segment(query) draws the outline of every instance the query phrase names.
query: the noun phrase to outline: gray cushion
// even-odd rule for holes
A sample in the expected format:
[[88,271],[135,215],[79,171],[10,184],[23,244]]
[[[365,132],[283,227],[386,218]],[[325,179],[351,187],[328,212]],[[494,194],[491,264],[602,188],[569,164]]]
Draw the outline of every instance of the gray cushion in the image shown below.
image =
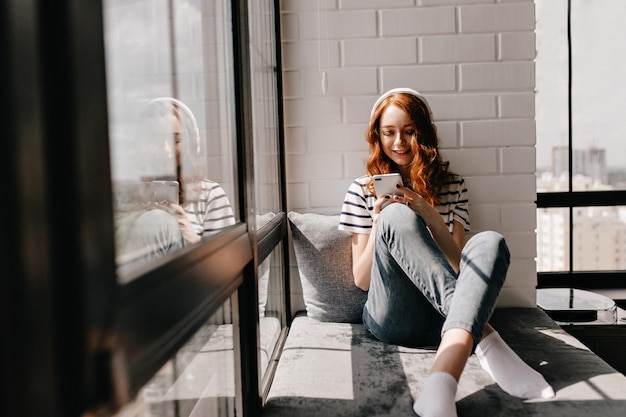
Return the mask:
[[[330,416],[354,417],[377,416],[415,416],[411,406],[419,395],[424,381],[428,375],[435,355],[435,350],[407,348],[384,343],[374,338],[361,324],[323,323],[299,315],[292,323],[263,412],[263,417],[307,417]],[[470,357],[460,380],[456,400],[458,415],[464,417],[508,417],[512,416],[537,417],[624,417],[626,402],[626,378],[553,322],[544,312],[537,308],[515,309],[496,309],[491,322],[505,340],[525,362],[542,373],[555,390],[557,396],[548,400],[524,400],[510,396],[500,389],[480,366],[476,354]]]
[[367,297],[367,292],[360,290],[354,283],[352,272],[351,233],[338,230],[339,215],[324,215],[312,213],[305,213],[289,212],[288,216],[291,228],[295,255],[303,291],[303,297],[308,316],[319,321],[356,323],[361,322],[363,307]]

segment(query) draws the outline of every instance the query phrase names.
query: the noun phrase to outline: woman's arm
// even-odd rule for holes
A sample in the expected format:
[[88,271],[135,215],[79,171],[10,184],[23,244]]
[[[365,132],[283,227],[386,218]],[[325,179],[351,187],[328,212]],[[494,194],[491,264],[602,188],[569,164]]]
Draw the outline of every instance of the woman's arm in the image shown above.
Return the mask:
[[390,196],[385,196],[376,200],[374,207],[373,222],[371,232],[367,234],[352,233],[352,266],[355,285],[359,288],[365,291],[369,290],[371,275],[371,271],[374,252],[377,219],[378,215],[382,209],[383,204],[389,201]]
[[440,223],[436,222],[433,224],[427,224],[435,242],[438,246],[454,270],[458,274],[460,266],[461,252],[465,239],[465,234],[463,226],[459,222],[455,220],[453,224],[453,231],[451,234],[440,215],[439,217]]
[[366,234],[352,233],[352,247],[353,273],[355,285],[359,288],[365,291],[369,290],[372,263],[374,251],[374,240],[376,224],[374,223],[372,230],[370,234]]
[[458,221],[454,219],[453,224],[453,230],[452,234],[453,238],[459,247],[460,250],[462,251],[466,241],[466,238],[464,226]]

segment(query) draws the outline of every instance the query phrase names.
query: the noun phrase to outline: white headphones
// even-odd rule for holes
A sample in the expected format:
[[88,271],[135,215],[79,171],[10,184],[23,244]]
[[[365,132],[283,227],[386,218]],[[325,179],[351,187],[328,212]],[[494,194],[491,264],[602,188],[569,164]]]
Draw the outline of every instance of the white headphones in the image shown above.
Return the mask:
[[382,101],[386,98],[393,94],[399,93],[403,93],[415,96],[423,102],[427,109],[432,123],[434,123],[432,112],[429,103],[423,95],[417,91],[406,87],[402,87],[400,88],[395,88],[388,91],[379,97],[375,103],[371,111],[370,118],[370,123],[374,115],[376,110]]

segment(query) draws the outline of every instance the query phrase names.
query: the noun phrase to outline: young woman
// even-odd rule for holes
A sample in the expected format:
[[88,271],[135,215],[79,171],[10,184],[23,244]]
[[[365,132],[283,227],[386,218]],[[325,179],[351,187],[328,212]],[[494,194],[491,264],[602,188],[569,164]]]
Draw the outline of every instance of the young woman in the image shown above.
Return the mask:
[[[438,346],[431,370],[413,409],[420,417],[441,416],[456,416],[455,398],[458,381],[468,358],[474,349],[483,367],[503,390],[514,396],[527,399],[554,396],[552,388],[539,373],[523,362],[505,343],[488,322],[493,311],[509,265],[509,252],[503,236],[495,232],[480,232],[465,242],[465,234],[470,227],[466,184],[462,177],[449,171],[439,154],[436,130],[429,105],[421,94],[407,87],[388,91],[377,100],[372,110],[366,137],[370,148],[366,175],[358,178],[349,186],[343,205],[339,228],[352,233],[353,272],[356,286],[369,292],[363,315],[363,323],[376,338],[387,342],[412,347]],[[375,196],[372,175],[397,172],[401,174],[404,185],[398,187],[398,194]]]
[[[176,202],[168,201],[142,201],[139,209],[133,206],[129,214],[121,210],[116,221],[121,256],[118,261],[126,269],[131,270],[149,260],[163,256],[218,232],[227,227],[236,223],[232,207],[223,188],[216,182],[206,178],[206,167],[201,163],[199,130],[193,113],[182,101],[168,97],[162,97],[151,100],[143,111],[139,130],[143,145],[141,159],[149,164],[145,170],[151,173],[141,179],[146,182],[160,179],[176,180],[179,185],[179,194]],[[159,177],[158,173],[165,173],[164,179]]]

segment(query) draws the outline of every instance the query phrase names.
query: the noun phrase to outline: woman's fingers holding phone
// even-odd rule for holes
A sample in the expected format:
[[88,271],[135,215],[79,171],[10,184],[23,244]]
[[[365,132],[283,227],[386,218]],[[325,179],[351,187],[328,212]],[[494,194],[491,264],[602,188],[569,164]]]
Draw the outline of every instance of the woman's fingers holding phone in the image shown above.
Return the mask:
[[417,195],[416,193],[409,188],[405,187],[405,186],[400,184],[396,184],[397,193],[398,192],[402,194],[402,195],[406,197],[410,197],[412,195]]
[[420,199],[421,197],[419,194],[412,190],[411,189],[397,183],[396,187],[397,191],[402,194],[402,195],[404,199],[413,200]]
[[388,194],[385,195],[377,199],[374,204],[374,212],[376,215],[388,204],[392,202],[392,196]]

